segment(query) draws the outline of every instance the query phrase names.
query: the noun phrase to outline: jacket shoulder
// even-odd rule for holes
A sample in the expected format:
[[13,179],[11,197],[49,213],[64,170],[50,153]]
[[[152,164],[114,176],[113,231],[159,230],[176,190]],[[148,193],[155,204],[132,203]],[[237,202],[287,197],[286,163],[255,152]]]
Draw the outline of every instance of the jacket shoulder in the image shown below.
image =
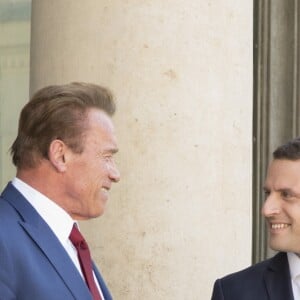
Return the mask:
[[265,278],[267,270],[278,270],[280,274],[288,269],[288,264],[287,257],[286,253],[280,252],[273,257],[234,273],[228,275],[216,281],[214,287],[213,296],[212,300],[219,299],[255,299],[260,296],[260,300],[267,299],[267,296],[265,284]]
[[254,276],[257,278],[257,276],[260,277],[269,266],[272,262],[274,259],[274,257],[273,257],[260,262],[255,264],[239,271],[232,273],[221,278],[222,281],[231,281],[242,280],[250,277],[250,278]]
[[247,279],[252,279],[256,281],[261,279],[267,269],[281,269],[285,268],[288,264],[287,256],[285,252],[280,252],[271,258],[270,258],[258,263],[239,271],[228,275],[220,279],[225,282],[236,281],[243,281]]

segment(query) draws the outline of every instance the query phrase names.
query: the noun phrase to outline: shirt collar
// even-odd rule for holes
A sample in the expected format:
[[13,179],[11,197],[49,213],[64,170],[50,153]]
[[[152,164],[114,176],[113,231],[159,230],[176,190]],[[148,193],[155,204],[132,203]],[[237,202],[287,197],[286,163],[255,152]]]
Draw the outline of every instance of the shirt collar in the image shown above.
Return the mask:
[[300,276],[300,258],[297,254],[290,252],[287,253],[287,254],[289,265],[290,272],[292,280],[293,279],[294,279],[299,276]]
[[53,201],[18,178],[14,178],[12,181],[13,186],[19,191],[36,210],[45,221],[52,230],[59,240],[63,245],[69,240],[69,236],[75,221],[72,219],[68,213]]

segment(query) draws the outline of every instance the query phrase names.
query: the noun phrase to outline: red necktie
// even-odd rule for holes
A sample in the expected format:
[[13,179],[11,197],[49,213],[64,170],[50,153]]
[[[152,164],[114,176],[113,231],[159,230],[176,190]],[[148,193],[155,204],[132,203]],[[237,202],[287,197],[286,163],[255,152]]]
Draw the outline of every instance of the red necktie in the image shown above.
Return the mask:
[[69,238],[77,250],[79,260],[82,272],[84,276],[86,282],[89,288],[93,298],[93,300],[101,300],[101,295],[100,297],[99,291],[94,280],[94,278],[92,268],[92,263],[89,249],[87,244],[77,227],[76,224],[74,224]]

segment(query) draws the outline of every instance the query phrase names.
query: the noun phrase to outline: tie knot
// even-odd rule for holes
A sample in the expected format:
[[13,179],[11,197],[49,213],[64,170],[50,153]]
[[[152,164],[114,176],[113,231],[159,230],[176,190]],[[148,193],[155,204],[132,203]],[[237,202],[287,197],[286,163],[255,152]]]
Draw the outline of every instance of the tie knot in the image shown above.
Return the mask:
[[78,249],[79,248],[83,250],[88,248],[87,244],[85,240],[79,231],[76,225],[74,224],[71,232],[69,237],[74,246]]

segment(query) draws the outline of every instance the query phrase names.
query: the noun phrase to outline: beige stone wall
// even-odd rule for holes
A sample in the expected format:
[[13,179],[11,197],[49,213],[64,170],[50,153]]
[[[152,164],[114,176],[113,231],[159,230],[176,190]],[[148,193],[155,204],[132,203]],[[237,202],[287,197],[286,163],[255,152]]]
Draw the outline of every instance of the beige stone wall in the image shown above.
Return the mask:
[[246,266],[251,263],[251,216],[252,146],[252,1],[156,0],[118,0],[108,1],[34,0],[33,5],[31,59],[31,92],[47,84],[68,82],[78,80],[95,82],[109,87],[114,91],[118,104],[118,111],[115,118],[120,150],[117,158],[122,176],[121,182],[113,189],[106,214],[97,220],[81,224],[92,246],[95,258],[117,300],[149,299],[209,299],[214,279],[227,273]]
[[19,113],[24,103],[28,101],[29,91],[29,55],[30,33],[30,0],[22,0],[14,1],[2,0],[0,3],[0,169],[0,188],[4,187],[7,183],[15,174],[15,169],[12,165],[9,150],[12,143],[16,135]]

